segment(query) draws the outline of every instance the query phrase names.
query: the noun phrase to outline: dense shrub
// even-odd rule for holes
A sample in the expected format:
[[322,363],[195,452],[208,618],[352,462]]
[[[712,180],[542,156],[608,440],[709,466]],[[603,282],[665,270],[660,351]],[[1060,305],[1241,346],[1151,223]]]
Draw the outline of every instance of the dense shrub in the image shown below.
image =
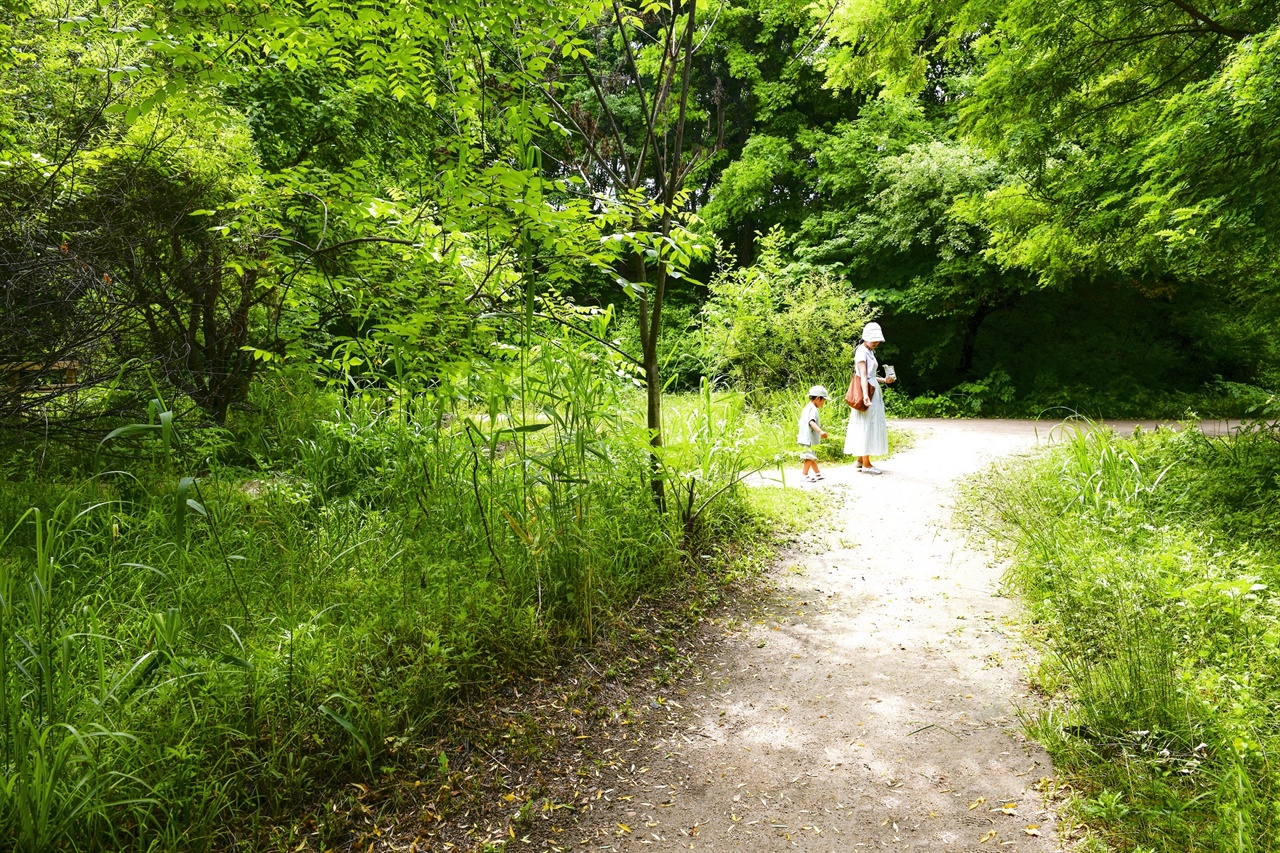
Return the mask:
[[854,350],[863,326],[875,313],[847,279],[828,271],[783,265],[781,255],[782,233],[776,230],[762,239],[763,253],[758,263],[750,268],[724,268],[709,281],[710,294],[702,310],[700,341],[708,369],[728,377],[736,388],[750,392],[790,386],[808,386],[834,374],[846,380],[853,363]]

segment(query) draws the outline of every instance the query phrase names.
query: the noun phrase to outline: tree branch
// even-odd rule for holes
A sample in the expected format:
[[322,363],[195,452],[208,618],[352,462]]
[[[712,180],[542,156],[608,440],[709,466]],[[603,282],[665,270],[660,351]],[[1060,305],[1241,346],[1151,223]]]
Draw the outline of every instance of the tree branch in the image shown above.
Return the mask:
[[[647,150],[652,147],[657,157],[657,146],[655,126],[656,120],[656,110],[651,112],[647,100],[635,56],[629,40],[619,0],[613,0],[613,6],[619,29],[619,34],[624,46],[629,67],[633,77],[641,104],[641,114],[645,120],[645,139],[630,178],[629,189],[637,189],[643,173]],[[667,57],[664,49],[663,61],[659,71],[659,77],[663,73]]]
[[631,166],[628,162],[626,148],[613,111],[608,105],[600,84],[598,78],[590,68],[585,58],[580,56],[579,60],[585,74],[590,82],[600,104],[609,122],[612,133],[618,147],[619,154],[625,171],[630,174]]
[[[629,363],[638,368],[643,368],[641,361],[615,344],[602,338],[574,323],[551,312],[534,312],[533,316],[555,322],[562,326],[578,333],[604,346],[624,359]],[[499,317],[517,319],[522,319],[526,316],[522,313],[506,312],[487,312],[484,317]]]
[[[693,60],[693,33],[696,20],[697,0],[690,0],[687,25],[681,40],[683,44],[683,62],[680,101],[668,181],[663,193],[662,237],[668,237],[671,229],[672,207],[680,185],[681,171],[681,159]],[[659,264],[652,303],[650,344],[655,350],[661,327],[661,314],[667,277],[665,265]],[[673,58],[673,69],[676,64]]]
[[1184,0],[1168,0],[1171,4],[1185,12],[1193,18],[1203,24],[1206,28],[1235,41],[1239,41],[1252,34],[1247,32],[1224,26],[1206,15]]

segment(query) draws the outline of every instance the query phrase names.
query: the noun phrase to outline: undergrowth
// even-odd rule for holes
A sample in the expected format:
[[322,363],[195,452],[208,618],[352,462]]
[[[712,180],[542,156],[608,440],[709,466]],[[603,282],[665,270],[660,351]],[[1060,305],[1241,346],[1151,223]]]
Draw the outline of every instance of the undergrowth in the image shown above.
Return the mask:
[[1050,700],[1027,720],[1030,733],[1048,748],[1058,769],[1084,797],[1076,804],[1077,817],[1121,851],[1270,851],[1280,849],[1280,681],[1280,426],[1255,423],[1227,437],[1207,437],[1194,428],[1121,437],[1103,429],[1059,429],[1056,446],[1036,459],[1002,467],[970,495],[970,504],[980,505],[989,530],[1011,547],[1009,583],[1025,596],[1044,655],[1036,677]]
[[779,542],[830,518],[829,505],[821,492],[758,486],[742,495],[746,511],[732,532],[693,557],[701,570],[684,574],[685,584],[639,600],[604,624],[593,646],[555,668],[533,668],[474,700],[453,705],[436,738],[417,738],[398,744],[393,758],[365,783],[323,791],[314,803],[265,830],[256,848],[311,853],[333,849],[363,849],[472,850],[514,849],[518,845],[564,847],[566,832],[614,793],[639,741],[685,727],[682,703],[687,695],[686,676],[721,635],[720,626],[731,624],[769,593],[765,573],[775,558]]
[[1128,384],[1098,388],[1083,384],[1019,393],[1006,369],[997,366],[985,376],[969,379],[944,392],[911,393],[905,384],[886,389],[885,401],[889,416],[899,418],[1054,418],[1077,416],[1099,419],[1149,419],[1170,420],[1212,418],[1247,418],[1274,417],[1280,413],[1280,395],[1273,389],[1222,380],[1213,381],[1195,390],[1160,390]]
[[738,395],[701,392],[670,404],[657,473],[665,482],[668,511],[657,510],[649,484],[653,476],[638,398],[625,377],[600,370],[593,353],[560,346],[533,349],[519,376],[478,378],[418,400],[388,394],[342,397],[282,380],[257,386],[254,411],[237,415],[226,428],[185,431],[159,399],[148,421],[116,430],[92,453],[17,447],[0,464],[0,848],[25,851],[258,849],[263,832],[336,782],[374,779],[457,707],[510,681],[590,649],[607,633],[624,629],[635,602],[709,583],[735,561],[718,558],[727,544],[762,527],[763,508],[737,483],[744,474],[775,461],[776,447]]

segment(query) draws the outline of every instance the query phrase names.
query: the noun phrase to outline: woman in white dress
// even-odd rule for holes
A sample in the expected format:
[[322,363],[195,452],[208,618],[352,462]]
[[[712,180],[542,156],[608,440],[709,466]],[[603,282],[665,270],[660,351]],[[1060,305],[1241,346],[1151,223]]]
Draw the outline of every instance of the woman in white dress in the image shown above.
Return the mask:
[[877,389],[866,411],[851,410],[844,450],[845,455],[859,456],[860,472],[877,475],[883,472],[871,464],[871,455],[888,455],[887,428],[883,394],[879,392],[880,382],[891,383],[892,379],[880,379],[877,375],[879,365],[874,351],[885,339],[879,324],[872,322],[865,326],[855,353],[856,381],[861,382],[864,399],[872,394],[871,389]]

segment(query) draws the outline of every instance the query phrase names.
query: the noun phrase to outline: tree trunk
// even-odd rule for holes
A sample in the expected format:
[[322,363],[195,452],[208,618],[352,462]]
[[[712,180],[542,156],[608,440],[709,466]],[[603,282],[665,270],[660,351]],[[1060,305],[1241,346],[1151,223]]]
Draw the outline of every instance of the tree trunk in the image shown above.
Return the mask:
[[961,353],[959,368],[960,375],[967,378],[971,374],[973,362],[976,350],[976,338],[983,321],[998,309],[997,306],[984,306],[979,307],[966,321],[962,338]]
[[[663,387],[658,358],[658,345],[662,328],[662,313],[668,269],[660,262],[656,269],[649,329],[643,360],[646,375],[647,419],[651,437],[651,486],[659,510],[665,512],[667,507],[664,482],[657,451],[662,445],[661,395]],[[657,174],[660,184],[664,185],[662,214],[660,232],[664,240],[669,239],[672,230],[675,204],[680,187],[685,124],[687,112],[694,47],[693,36],[697,11],[697,0],[690,0],[688,13],[689,17],[682,39],[682,49],[678,48],[672,58],[681,57],[683,63],[678,114],[670,155],[672,159]],[[645,261],[638,255],[641,268]]]
[[[619,30],[624,35],[622,45],[640,102],[647,135],[634,162],[628,155],[600,82],[585,61],[582,65],[611,126],[618,147],[612,155],[593,143],[573,113],[548,92],[552,104],[565,120],[582,131],[590,158],[608,175],[619,198],[631,198],[651,181],[663,210],[658,228],[653,230],[648,203],[633,207],[632,230],[661,236],[656,245],[664,246],[670,242],[681,184],[689,175],[682,160],[693,61],[697,0],[687,0],[687,19],[683,33],[676,39],[679,1],[671,0],[672,24],[665,37],[664,56],[650,97],[646,97],[646,87],[629,40],[625,36],[629,24],[619,1],[612,6]],[[641,348],[640,366],[644,375],[646,395],[646,424],[649,435],[651,488],[656,506],[665,513],[667,502],[660,452],[662,445],[662,380],[659,358],[664,293],[668,270],[665,262],[659,254],[650,288],[644,248],[634,248],[629,259],[629,276],[637,294]],[[677,71],[680,75],[676,122],[673,134],[660,125]]]
[[752,266],[755,261],[755,225],[754,218],[748,214],[740,226],[737,243],[738,247],[737,260],[739,267],[746,268]]
[[656,505],[661,513],[666,511],[665,482],[658,453],[662,445],[662,382],[657,355],[655,334],[652,344],[652,352],[646,351],[643,358],[644,363],[646,394],[646,419],[649,432],[651,449],[650,456],[651,487]]
[[658,450],[662,445],[661,393],[662,385],[657,345],[660,334],[660,314],[650,300],[644,256],[638,252],[633,254],[631,281],[639,287],[639,328],[641,340],[641,364],[644,375],[646,398],[646,426],[649,434],[650,452],[650,485],[656,505],[661,512],[666,511],[665,483],[662,473]]

